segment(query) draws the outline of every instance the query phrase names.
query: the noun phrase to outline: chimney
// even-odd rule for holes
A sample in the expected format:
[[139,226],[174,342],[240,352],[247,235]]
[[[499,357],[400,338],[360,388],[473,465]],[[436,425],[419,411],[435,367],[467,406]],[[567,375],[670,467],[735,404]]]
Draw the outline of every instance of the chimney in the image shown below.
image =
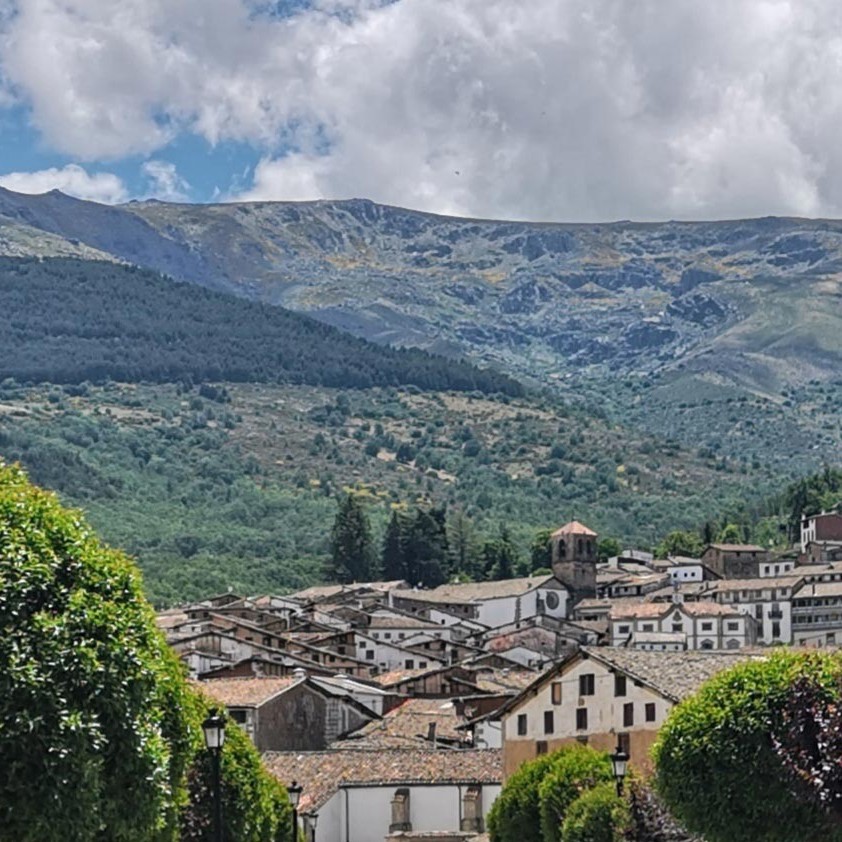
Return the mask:
[[436,733],[436,722],[429,722],[428,729],[427,740],[433,743],[434,750],[437,748]]
[[293,674],[294,679],[297,681],[303,680],[307,678],[307,672],[303,667],[298,667],[294,669]]

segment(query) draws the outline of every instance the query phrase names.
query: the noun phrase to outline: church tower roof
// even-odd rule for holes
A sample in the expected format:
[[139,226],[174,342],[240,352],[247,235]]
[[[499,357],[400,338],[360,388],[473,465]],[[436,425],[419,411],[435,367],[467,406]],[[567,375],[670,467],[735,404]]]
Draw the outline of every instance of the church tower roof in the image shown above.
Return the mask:
[[558,529],[552,533],[552,537],[567,535],[579,535],[596,537],[597,533],[593,531],[578,521],[571,521]]

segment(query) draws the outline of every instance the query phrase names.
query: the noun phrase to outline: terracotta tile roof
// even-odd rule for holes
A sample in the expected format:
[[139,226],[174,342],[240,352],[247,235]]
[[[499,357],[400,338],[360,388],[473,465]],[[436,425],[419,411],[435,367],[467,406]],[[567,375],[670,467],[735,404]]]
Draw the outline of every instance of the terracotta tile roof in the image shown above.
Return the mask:
[[819,582],[806,584],[794,595],[794,599],[802,599],[816,597],[833,597],[842,596],[842,581],[833,581],[829,582]]
[[470,603],[490,599],[521,595],[531,591],[553,578],[552,576],[538,576],[504,580],[469,583],[449,584],[428,590],[420,589],[394,590],[393,597],[428,602],[453,603]]
[[307,601],[327,599],[340,595],[353,593],[364,590],[379,591],[385,593],[396,588],[408,586],[406,582],[402,580],[346,584],[336,584],[315,586],[287,595],[287,598]]
[[413,698],[406,700],[385,714],[381,719],[367,724],[336,744],[335,748],[364,747],[373,749],[382,748],[409,748],[429,745],[426,740],[431,723],[436,725],[436,737],[448,741],[462,741],[462,734],[455,729],[461,722],[452,701],[440,699],[429,699]]
[[375,616],[371,617],[368,628],[373,630],[386,629],[408,629],[439,630],[443,627],[439,624],[413,617],[389,616]]
[[556,530],[552,534],[553,537],[561,535],[581,535],[585,536],[596,537],[597,533],[587,527],[583,524],[575,520],[568,523]]
[[376,675],[370,679],[382,687],[389,687],[403,682],[404,681],[440,671],[442,667],[437,665],[432,668],[398,669]]
[[634,603],[636,604],[616,605],[612,605],[610,613],[610,619],[632,618],[655,617],[659,617],[665,614],[673,608],[672,604],[664,603]]
[[300,812],[318,809],[329,800],[341,785],[364,784],[384,785],[435,784],[501,783],[502,779],[502,751],[498,749],[470,750],[406,750],[356,751],[334,751],[299,753],[291,752],[271,752],[263,755],[264,762],[271,773],[286,787],[294,780],[303,786],[303,791],[299,807]]
[[793,575],[787,576],[744,579],[724,579],[706,583],[712,591],[731,591],[738,590],[755,591],[773,588],[788,587],[793,587],[800,581],[802,577],[793,573]]
[[689,615],[694,616],[741,616],[741,613],[734,606],[717,603],[709,601],[700,601],[698,602],[688,602],[681,605],[682,610]]
[[757,545],[745,544],[716,543],[708,545],[708,549],[711,548],[726,552],[756,552],[765,553],[766,549]]
[[195,686],[212,699],[229,707],[241,707],[258,706],[281,691],[286,689],[299,679],[290,676],[281,677],[217,678],[194,683]]
[[498,670],[491,673],[479,673],[473,682],[481,689],[494,693],[504,692],[509,690],[518,692],[531,684],[536,679],[536,672],[531,670]]
[[676,604],[669,602],[643,603],[612,608],[610,616],[611,620],[630,618],[661,617],[677,609],[691,616],[732,616],[740,613],[736,608],[708,600],[697,602],[687,602]]

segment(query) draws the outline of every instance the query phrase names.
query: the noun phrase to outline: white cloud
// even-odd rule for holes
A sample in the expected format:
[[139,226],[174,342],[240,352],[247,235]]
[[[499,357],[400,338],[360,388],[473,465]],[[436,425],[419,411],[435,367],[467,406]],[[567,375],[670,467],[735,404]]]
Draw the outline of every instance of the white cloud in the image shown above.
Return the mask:
[[90,174],[79,165],[71,164],[60,169],[53,168],[32,172],[13,172],[0,176],[0,186],[20,193],[37,194],[44,193],[54,189],[79,198],[112,204],[126,200],[127,192],[121,179],[112,173],[101,172]]
[[257,0],[131,0],[18,0],[17,15],[0,16],[0,75],[31,105],[33,121],[53,148],[87,161],[153,153],[182,131],[194,131],[214,143],[230,139],[249,142],[262,151],[247,198],[362,197],[442,212],[541,219],[720,217],[774,213],[827,215],[842,213],[842,146],[837,139],[842,119],[842,6],[835,0],[681,0],[530,0],[403,0],[385,5],[375,0],[322,0],[294,18],[256,14]]
[[147,197],[159,199],[163,201],[184,202],[188,201],[190,186],[187,181],[178,174],[176,166],[172,163],[160,160],[150,160],[143,163],[141,170],[148,183]]

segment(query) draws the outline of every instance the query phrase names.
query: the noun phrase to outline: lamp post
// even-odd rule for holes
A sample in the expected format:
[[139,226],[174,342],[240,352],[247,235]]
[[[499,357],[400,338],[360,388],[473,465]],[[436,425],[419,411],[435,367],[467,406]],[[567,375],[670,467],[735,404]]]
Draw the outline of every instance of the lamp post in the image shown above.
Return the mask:
[[306,842],[315,842],[316,838],[316,830],[318,818],[318,812],[312,811],[304,815],[309,829],[309,838]]
[[220,790],[220,762],[222,749],[225,741],[225,719],[216,709],[212,709],[202,725],[206,747],[211,754],[213,773],[214,823],[214,842],[223,842],[221,791]]
[[297,842],[298,818],[298,808],[303,788],[295,780],[287,787],[290,803],[292,807],[292,842]]
[[618,743],[614,754],[611,755],[611,759],[618,797],[623,796],[623,785],[629,759],[629,755],[623,750],[622,746]]

